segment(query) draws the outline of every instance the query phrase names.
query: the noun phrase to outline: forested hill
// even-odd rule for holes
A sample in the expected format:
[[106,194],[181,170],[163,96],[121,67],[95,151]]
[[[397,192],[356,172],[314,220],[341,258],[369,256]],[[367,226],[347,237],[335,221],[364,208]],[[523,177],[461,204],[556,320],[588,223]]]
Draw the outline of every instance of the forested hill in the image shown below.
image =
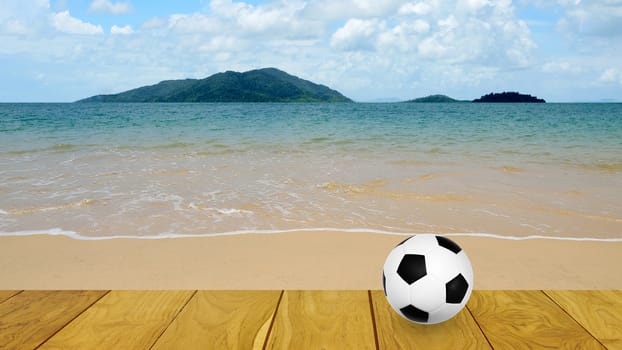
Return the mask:
[[491,93],[483,96],[478,99],[473,100],[473,102],[498,103],[544,103],[547,102],[543,99],[538,98],[534,96],[525,94],[521,94],[517,92],[503,92],[501,93]]
[[460,102],[460,101],[447,96],[445,95],[438,94],[434,95],[430,95],[424,97],[416,98],[405,102],[424,103],[445,103]]
[[351,102],[351,100],[340,93],[325,86],[302,79],[275,68],[264,68],[241,73],[230,71],[215,74],[203,79],[167,80],[154,85],[142,87],[116,94],[93,96],[77,102]]

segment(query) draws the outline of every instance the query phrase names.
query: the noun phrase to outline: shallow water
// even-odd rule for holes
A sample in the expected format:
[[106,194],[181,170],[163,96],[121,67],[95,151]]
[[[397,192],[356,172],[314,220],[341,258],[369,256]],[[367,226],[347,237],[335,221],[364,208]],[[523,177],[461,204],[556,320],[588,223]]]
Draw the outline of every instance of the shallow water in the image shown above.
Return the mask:
[[0,104],[0,233],[9,234],[58,228],[87,236],[204,234],[251,230],[278,230],[328,227],[345,229],[360,228],[392,232],[481,232],[512,235],[539,235],[581,237],[622,237],[622,104],[271,104],[259,104]]

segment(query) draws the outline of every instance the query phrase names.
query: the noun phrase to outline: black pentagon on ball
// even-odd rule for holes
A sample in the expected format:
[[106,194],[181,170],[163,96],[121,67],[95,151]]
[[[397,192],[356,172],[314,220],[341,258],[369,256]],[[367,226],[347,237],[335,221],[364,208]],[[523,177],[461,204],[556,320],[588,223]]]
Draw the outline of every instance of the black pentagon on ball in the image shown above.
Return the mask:
[[382,276],[383,289],[385,296],[387,296],[386,289],[386,278],[384,272],[384,270]]
[[423,277],[427,274],[426,267],[425,258],[423,255],[413,254],[405,254],[402,259],[397,269],[398,274],[406,283],[411,284]]
[[463,274],[459,274],[450,281],[446,283],[446,303],[457,304],[461,303],[464,298],[469,286],[467,280],[461,275]]
[[440,246],[445,248],[457,254],[461,251],[461,249],[456,243],[449,239],[445,237],[441,236],[436,236],[436,239],[439,245]]
[[412,305],[408,305],[408,306],[401,308],[400,310],[405,317],[414,322],[427,323],[429,318],[429,313],[425,311],[419,309]]

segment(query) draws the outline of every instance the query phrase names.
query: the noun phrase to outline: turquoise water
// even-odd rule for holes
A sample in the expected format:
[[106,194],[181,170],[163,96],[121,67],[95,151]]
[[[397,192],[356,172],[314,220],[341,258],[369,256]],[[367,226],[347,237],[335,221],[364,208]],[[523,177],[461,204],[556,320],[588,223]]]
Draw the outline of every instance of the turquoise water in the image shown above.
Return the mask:
[[0,232],[6,233],[58,228],[86,235],[141,235],[218,233],[239,230],[314,228],[320,227],[367,228],[406,232],[496,232],[503,229],[512,233],[622,235],[622,193],[622,104],[361,104],[264,104],[0,104]]
[[3,152],[20,152],[73,147],[73,149],[106,148],[192,147],[207,152],[266,150],[281,152],[304,152],[320,150],[332,152],[362,151],[372,153],[399,152],[432,153],[500,160],[507,154],[525,161],[557,162],[622,167],[622,158],[618,154],[622,147],[622,104],[431,104],[348,104],[0,104],[0,144]]

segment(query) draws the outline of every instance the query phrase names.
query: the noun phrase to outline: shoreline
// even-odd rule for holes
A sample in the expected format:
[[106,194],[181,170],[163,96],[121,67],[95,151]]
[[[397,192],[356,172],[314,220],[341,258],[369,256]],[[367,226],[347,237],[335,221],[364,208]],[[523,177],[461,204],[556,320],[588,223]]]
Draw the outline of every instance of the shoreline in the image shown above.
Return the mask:
[[[60,235],[0,236],[0,289],[382,289],[381,271],[387,254],[395,245],[404,239],[404,235],[335,231],[307,231],[301,230],[276,234],[250,233],[231,235],[192,237],[181,239],[142,239],[122,238],[103,240],[79,240]],[[611,267],[617,265],[622,254],[622,241],[580,241],[541,239],[515,240],[447,234],[467,252],[475,273],[475,289],[622,289],[622,275],[610,272]]]
[[464,232],[460,233],[456,232],[439,233],[427,232],[399,232],[376,229],[356,228],[345,228],[319,227],[317,228],[275,229],[257,229],[241,230],[200,234],[179,234],[173,233],[150,235],[114,235],[92,236],[80,234],[74,231],[64,230],[57,228],[46,230],[32,230],[12,232],[0,232],[0,237],[50,236],[60,236],[70,238],[75,240],[94,241],[125,239],[150,240],[167,239],[200,238],[246,235],[250,234],[261,235],[274,235],[290,233],[332,232],[345,233],[363,233],[370,234],[400,236],[407,237],[418,234],[429,234],[440,235],[448,237],[460,237],[493,238],[497,239],[517,241],[542,239],[543,240],[576,241],[601,242],[622,242],[622,237],[583,237],[543,235],[504,235],[492,233],[478,232]]

